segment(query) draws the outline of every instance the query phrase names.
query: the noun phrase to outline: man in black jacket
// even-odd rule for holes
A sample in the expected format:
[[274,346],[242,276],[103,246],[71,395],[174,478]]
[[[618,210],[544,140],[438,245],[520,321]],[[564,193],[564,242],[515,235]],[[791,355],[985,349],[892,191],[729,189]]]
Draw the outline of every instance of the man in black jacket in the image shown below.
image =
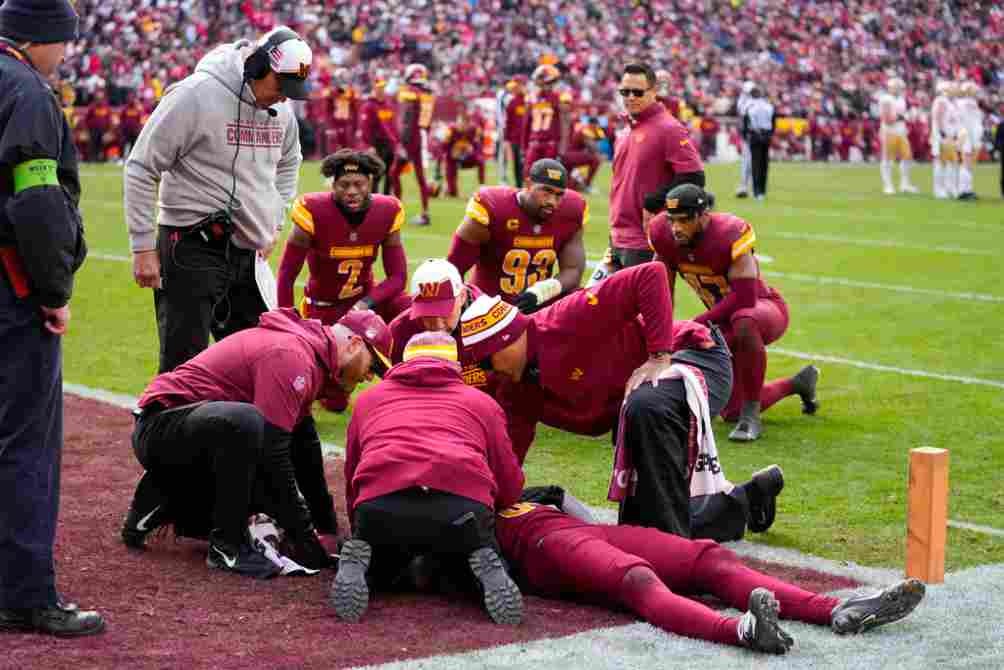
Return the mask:
[[68,0],[7,0],[0,8],[0,261],[0,462],[0,631],[29,631],[68,637],[100,633],[106,624],[97,612],[80,610],[62,602],[55,586],[53,547],[58,514],[62,428],[61,338],[69,323],[73,275],[86,257],[82,223],[77,207],[80,192],[76,154],[69,128],[46,78],[54,73],[63,59],[66,43],[77,38],[78,17]]

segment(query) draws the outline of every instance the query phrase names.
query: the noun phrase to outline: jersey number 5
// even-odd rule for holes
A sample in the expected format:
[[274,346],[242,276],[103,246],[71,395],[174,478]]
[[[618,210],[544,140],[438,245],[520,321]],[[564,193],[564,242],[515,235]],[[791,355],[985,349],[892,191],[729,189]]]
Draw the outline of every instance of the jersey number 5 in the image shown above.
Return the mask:
[[723,277],[719,275],[701,275],[690,273],[681,273],[686,282],[693,288],[706,307],[710,308],[727,295],[730,290],[727,280]]
[[503,259],[502,269],[506,276],[501,279],[500,288],[502,292],[511,295],[517,295],[540,280],[548,279],[551,275],[552,269],[556,261],[556,252],[552,249],[544,249],[537,251],[531,259],[530,252],[523,249],[511,249]]
[[363,261],[353,259],[340,262],[337,268],[338,274],[348,275],[339,294],[339,300],[345,300],[357,296],[363,292],[363,287],[357,285],[361,273],[363,269]]

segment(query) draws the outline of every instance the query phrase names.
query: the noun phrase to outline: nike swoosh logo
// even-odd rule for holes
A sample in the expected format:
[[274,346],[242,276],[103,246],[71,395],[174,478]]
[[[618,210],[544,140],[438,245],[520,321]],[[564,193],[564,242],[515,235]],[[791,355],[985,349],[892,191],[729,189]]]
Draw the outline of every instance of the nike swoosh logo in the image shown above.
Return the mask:
[[232,569],[236,566],[237,557],[231,558],[222,551],[216,547],[212,547],[212,550],[216,552],[222,559],[228,568]]
[[162,506],[158,505],[149,513],[140,519],[136,525],[137,530],[144,532],[150,529],[146,528],[146,524],[160,508]]

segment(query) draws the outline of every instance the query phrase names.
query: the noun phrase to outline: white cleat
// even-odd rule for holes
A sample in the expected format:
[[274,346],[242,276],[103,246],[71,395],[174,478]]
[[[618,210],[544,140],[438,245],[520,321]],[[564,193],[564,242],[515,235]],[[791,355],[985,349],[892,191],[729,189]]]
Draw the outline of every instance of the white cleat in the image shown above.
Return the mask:
[[906,193],[916,194],[920,192],[915,186],[911,184],[907,184],[903,185],[901,183],[900,190],[901,192]]
[[894,188],[890,186],[885,186],[882,192],[886,195],[895,195],[896,193],[895,189]]

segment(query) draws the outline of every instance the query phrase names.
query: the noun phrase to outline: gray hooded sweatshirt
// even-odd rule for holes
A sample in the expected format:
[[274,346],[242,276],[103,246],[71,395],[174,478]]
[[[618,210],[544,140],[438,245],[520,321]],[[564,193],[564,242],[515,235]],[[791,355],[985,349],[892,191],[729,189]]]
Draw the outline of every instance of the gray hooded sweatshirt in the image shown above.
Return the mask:
[[201,60],[192,75],[170,86],[141,132],[124,168],[124,195],[126,216],[132,252],[155,249],[154,200],[159,207],[158,224],[188,228],[215,211],[227,208],[236,174],[236,186],[233,201],[234,243],[241,248],[264,249],[273,243],[285,217],[286,204],[294,198],[302,158],[296,119],[288,102],[275,105],[277,117],[255,107],[251,85],[244,86],[240,104],[244,62],[254,49],[252,42],[245,40],[217,47]]

